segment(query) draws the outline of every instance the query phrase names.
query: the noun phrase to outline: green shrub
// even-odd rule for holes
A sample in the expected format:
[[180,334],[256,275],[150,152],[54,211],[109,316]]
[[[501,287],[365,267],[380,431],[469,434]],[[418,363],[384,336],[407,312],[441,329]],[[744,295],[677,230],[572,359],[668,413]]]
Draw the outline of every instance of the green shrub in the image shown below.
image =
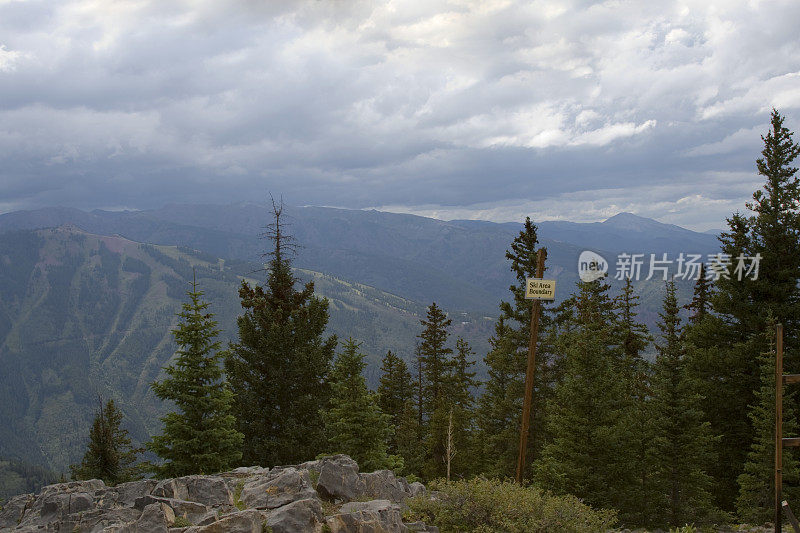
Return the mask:
[[177,516],[172,526],[171,527],[179,528],[180,527],[187,527],[192,526],[192,524],[188,519],[187,517],[183,516]]
[[419,520],[438,526],[443,533],[469,531],[482,533],[499,532],[573,532],[577,533],[604,532],[613,527],[616,521],[616,512],[609,510],[594,510],[573,496],[556,496],[534,487],[524,487],[512,482],[475,478],[468,481],[445,482],[441,481],[431,483],[428,488],[436,493],[414,497],[408,500],[409,510],[407,518],[411,520]]

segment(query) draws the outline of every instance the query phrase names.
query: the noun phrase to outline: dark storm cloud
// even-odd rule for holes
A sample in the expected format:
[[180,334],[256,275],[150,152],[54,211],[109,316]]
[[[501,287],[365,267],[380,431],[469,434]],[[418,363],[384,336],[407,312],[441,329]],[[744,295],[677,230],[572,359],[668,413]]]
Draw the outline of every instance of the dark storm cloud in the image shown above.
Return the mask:
[[800,6],[795,2],[490,2],[101,2],[0,2],[0,210],[59,203],[82,207],[117,206],[141,208],[182,201],[239,201],[273,190],[295,203],[383,208],[443,216],[481,216],[504,221],[522,216],[597,219],[623,209],[699,227],[720,226],[723,216],[742,203],[759,181],[752,169],[771,106],[778,106],[796,128],[800,103],[800,44],[793,21],[800,20]]

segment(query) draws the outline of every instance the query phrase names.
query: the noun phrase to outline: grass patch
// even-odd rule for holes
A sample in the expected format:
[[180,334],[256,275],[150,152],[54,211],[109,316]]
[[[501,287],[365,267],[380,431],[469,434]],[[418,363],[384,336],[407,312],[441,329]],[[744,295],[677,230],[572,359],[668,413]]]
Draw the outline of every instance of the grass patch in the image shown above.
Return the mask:
[[326,500],[322,500],[323,516],[331,516],[339,513],[340,509],[340,506]]
[[237,484],[233,495],[234,503],[235,507],[240,511],[246,509],[245,503],[241,501],[241,495],[245,483],[244,480],[240,480]]

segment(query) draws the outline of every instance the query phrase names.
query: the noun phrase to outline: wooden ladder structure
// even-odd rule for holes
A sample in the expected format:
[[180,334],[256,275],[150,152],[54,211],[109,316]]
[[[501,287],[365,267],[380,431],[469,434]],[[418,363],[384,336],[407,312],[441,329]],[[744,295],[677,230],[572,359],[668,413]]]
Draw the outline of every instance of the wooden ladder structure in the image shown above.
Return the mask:
[[785,508],[786,514],[795,532],[800,533],[800,525],[791,510],[787,501],[782,501],[782,456],[784,447],[800,447],[800,438],[784,438],[782,424],[783,390],[784,385],[800,383],[800,374],[783,374],[783,324],[776,324],[776,354],[775,377],[776,386],[775,407],[775,470],[774,531],[778,533],[782,531],[782,509]]

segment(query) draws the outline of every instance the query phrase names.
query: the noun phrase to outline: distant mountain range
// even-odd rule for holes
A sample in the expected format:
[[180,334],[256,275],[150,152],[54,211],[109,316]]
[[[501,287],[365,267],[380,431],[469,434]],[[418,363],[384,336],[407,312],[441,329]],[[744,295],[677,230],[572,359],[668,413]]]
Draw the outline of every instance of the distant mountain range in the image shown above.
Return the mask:
[[[0,459],[20,460],[59,472],[79,459],[85,436],[79,428],[87,428],[99,395],[119,400],[135,440],[144,441],[158,426],[158,418],[166,407],[154,398],[148,387],[175,351],[171,333],[193,267],[219,321],[224,340],[235,337],[235,318],[241,312],[236,291],[241,278],[262,281],[261,256],[270,246],[259,236],[270,221],[270,209],[252,203],[223,206],[176,205],[150,211],[124,212],[92,211],[58,208],[0,214],[0,430]],[[453,333],[471,342],[479,362],[487,352],[499,301],[508,297],[508,287],[513,280],[505,253],[522,224],[473,221],[442,221],[410,215],[314,207],[289,207],[289,229],[301,246],[294,263],[298,277],[314,281],[317,292],[330,300],[331,318],[329,332],[361,341],[368,356],[368,381],[375,386],[380,358],[388,348],[410,359],[426,306],[435,300],[453,317]],[[541,222],[539,226],[542,244],[548,248],[547,277],[556,279],[559,300],[573,291],[577,275],[577,257],[587,247],[612,261],[617,252],[658,253],[696,252],[706,254],[719,249],[716,237],[624,213],[602,223]],[[654,328],[663,292],[663,281],[637,282],[641,320]],[[691,294],[691,282],[678,285],[684,302]]]
[[[295,261],[296,266],[365,284],[420,303],[435,301],[449,310],[496,314],[498,300],[507,297],[508,286],[513,281],[505,256],[508,245],[521,228],[521,222],[500,224],[482,221],[443,221],[411,215],[317,207],[287,207],[291,231],[301,246]],[[224,258],[259,261],[270,245],[259,237],[270,220],[269,207],[255,204],[228,205],[171,205],[157,210],[113,212],[97,210],[89,212],[66,208],[51,208],[0,214],[0,232],[16,229],[32,229],[72,224],[91,233],[106,235],[118,234],[134,241],[158,244],[188,246]],[[719,249],[717,237],[626,213],[621,213],[601,223],[538,222],[541,243],[548,248],[547,277],[555,277],[559,282],[558,298],[568,295],[577,279],[577,259],[583,249],[592,249],[605,257],[613,264],[617,253],[668,253],[672,258],[679,252],[713,253]]]

